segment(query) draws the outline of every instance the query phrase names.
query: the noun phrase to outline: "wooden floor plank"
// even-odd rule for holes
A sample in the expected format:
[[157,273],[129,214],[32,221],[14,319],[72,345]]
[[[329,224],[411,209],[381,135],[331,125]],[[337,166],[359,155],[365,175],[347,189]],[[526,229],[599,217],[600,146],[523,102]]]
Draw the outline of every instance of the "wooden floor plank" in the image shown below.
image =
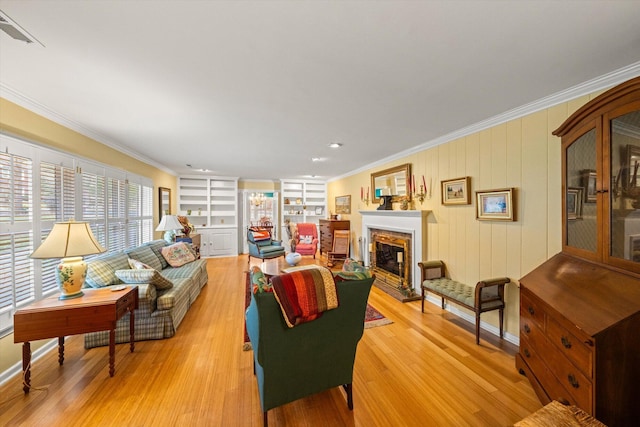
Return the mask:
[[[262,416],[252,364],[252,351],[242,351],[244,312],[244,272],[247,268],[247,256],[208,259],[209,282],[187,314],[174,337],[164,340],[137,342],[134,354],[129,353],[127,344],[117,345],[115,377],[108,377],[108,347],[84,350],[82,336],[67,337],[64,367],[58,367],[56,349],[34,363],[32,370],[32,384],[45,390],[33,390],[26,396],[22,394],[21,378],[15,376],[0,388],[0,426],[46,425],[51,426],[262,426]],[[541,407],[527,380],[516,372],[514,365],[515,346],[485,332],[481,336],[481,346],[475,346],[474,326],[428,302],[422,314],[419,302],[401,303],[374,287],[368,301],[394,323],[366,330],[358,348],[354,372],[354,411],[347,410],[344,392],[338,387],[269,411],[270,426],[312,426],[503,426],[513,424]]]

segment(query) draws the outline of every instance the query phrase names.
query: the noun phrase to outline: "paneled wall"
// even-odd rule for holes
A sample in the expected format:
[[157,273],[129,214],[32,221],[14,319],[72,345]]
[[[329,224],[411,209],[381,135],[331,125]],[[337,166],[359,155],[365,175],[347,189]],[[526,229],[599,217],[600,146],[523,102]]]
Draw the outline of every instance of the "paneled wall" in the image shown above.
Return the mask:
[[[444,260],[451,278],[468,283],[475,283],[479,280],[499,276],[508,276],[513,282],[506,289],[507,308],[505,318],[505,330],[514,337],[518,337],[519,296],[518,279],[561,250],[561,151],[560,140],[551,134],[570,114],[598,94],[592,94],[459,138],[360,173],[331,182],[328,187],[330,210],[334,209],[334,196],[352,194],[352,214],[343,216],[351,221],[354,256],[360,258],[358,242],[361,231],[361,217],[358,210],[373,210],[376,206],[359,201],[360,187],[370,186],[370,173],[407,162],[412,164],[412,169],[418,184],[423,174],[433,193],[421,204],[416,201],[416,209],[429,210],[427,238],[428,242],[427,260]],[[487,221],[476,221],[475,191],[501,188],[516,187],[515,207],[517,220],[513,222]],[[472,204],[461,206],[442,206],[441,201],[440,180],[471,176]],[[483,314],[483,321],[498,326],[497,312]]]

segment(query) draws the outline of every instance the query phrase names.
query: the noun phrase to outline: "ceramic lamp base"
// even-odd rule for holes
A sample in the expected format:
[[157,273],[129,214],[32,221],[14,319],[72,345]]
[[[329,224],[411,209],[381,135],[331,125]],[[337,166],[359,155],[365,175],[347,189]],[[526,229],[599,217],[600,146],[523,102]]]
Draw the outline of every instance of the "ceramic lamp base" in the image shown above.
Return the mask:
[[86,275],[87,266],[82,257],[70,257],[68,258],[63,258],[56,269],[56,280],[61,293],[59,299],[62,300],[77,298],[83,295],[82,289]]

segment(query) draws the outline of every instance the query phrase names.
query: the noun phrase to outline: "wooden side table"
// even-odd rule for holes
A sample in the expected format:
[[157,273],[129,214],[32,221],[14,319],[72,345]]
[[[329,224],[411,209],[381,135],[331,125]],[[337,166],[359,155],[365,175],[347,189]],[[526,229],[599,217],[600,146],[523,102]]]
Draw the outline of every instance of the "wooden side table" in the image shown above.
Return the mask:
[[130,351],[134,352],[134,311],[138,306],[138,291],[137,286],[124,286],[123,290],[113,291],[109,288],[99,289],[83,289],[84,295],[78,298],[65,300],[59,300],[56,295],[34,303],[16,311],[14,315],[14,343],[23,342],[23,354],[24,392],[28,393],[30,389],[30,370],[31,354],[30,341],[42,339],[58,337],[59,365],[64,363],[64,342],[65,336],[106,330],[110,330],[109,341],[109,373],[112,378],[115,371],[115,334],[116,322],[127,313],[130,313]]

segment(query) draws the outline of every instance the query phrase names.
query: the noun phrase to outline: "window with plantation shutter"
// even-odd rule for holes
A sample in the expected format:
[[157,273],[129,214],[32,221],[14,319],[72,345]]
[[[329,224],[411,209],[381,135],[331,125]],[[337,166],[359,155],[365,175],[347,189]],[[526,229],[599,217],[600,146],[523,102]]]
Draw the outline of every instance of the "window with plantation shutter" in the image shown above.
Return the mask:
[[[55,162],[44,160],[40,160],[40,220],[39,243],[46,238],[56,222],[65,221],[76,218],[75,209],[76,188],[75,184],[76,178],[75,169],[72,158],[62,157]],[[47,295],[57,289],[57,283],[55,279],[55,267],[60,261],[56,259],[46,259],[35,261],[41,276],[42,294]],[[53,153],[50,160],[54,160]]]
[[34,280],[34,263],[29,257],[33,247],[32,227],[33,223],[33,162],[31,158],[7,152],[0,152],[0,331],[11,326],[13,312],[17,306],[34,300],[36,295]]
[[89,222],[93,232],[99,242],[113,252],[153,240],[153,184],[152,180],[94,163],[77,159],[72,156],[25,142],[0,133],[0,336],[10,331],[13,324],[13,314],[17,308],[58,292],[55,277],[55,269],[60,259],[31,260],[30,254],[48,235],[54,223],[71,219]]

